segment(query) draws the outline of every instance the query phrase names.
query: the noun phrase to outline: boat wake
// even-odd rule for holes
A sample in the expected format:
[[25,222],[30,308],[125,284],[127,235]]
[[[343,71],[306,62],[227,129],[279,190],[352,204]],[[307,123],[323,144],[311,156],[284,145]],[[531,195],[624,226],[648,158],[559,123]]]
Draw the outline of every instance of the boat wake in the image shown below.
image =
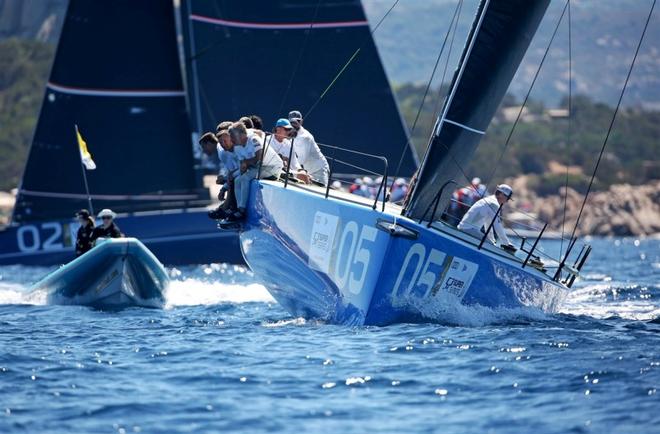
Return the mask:
[[643,321],[657,320],[660,316],[660,310],[654,300],[660,299],[660,286],[654,285],[622,284],[609,282],[593,284],[572,290],[560,311],[565,314],[576,315],[582,315],[602,319],[617,317],[630,320]]
[[274,300],[263,286],[255,283],[247,284],[230,284],[219,282],[212,283],[192,278],[187,279],[172,281],[166,292],[166,308],[171,308],[179,306],[210,305],[224,303],[233,303],[238,304],[252,302],[274,302]]
[[0,305],[15,304],[42,305],[47,305],[47,295],[46,291],[29,291],[29,288],[17,283],[0,283]]
[[531,321],[541,321],[550,319],[551,315],[533,307],[499,308],[495,309],[478,305],[463,305],[453,294],[443,293],[429,299],[422,299],[415,297],[401,300],[397,305],[401,307],[405,305],[420,313],[424,320],[435,323],[454,326],[480,327],[488,325],[524,323]]
[[[170,309],[179,306],[211,305],[224,303],[275,302],[263,285],[255,283],[249,271],[241,267],[223,264],[212,264],[207,266],[186,267],[181,269],[169,268],[168,273],[171,279],[169,287],[165,290],[165,308]],[[33,272],[33,267],[20,267],[2,276],[7,281],[0,281],[0,305],[18,304],[37,305],[47,305],[48,293],[44,290],[31,290],[31,285],[47,271]],[[34,281],[25,280],[26,275],[33,276]]]

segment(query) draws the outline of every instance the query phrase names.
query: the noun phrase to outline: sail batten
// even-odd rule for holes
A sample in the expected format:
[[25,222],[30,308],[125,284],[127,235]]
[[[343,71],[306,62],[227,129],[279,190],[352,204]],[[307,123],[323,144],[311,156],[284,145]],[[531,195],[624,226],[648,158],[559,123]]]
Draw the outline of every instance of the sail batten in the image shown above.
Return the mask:
[[[450,92],[434,130],[405,215],[420,219],[435,198],[441,186],[451,180],[462,181],[463,171],[476,149],[509,86],[540,23],[549,4],[549,0],[482,0],[477,10],[477,17],[469,34],[457,69],[452,80]],[[446,193],[439,203],[439,208],[444,209],[450,198]]]

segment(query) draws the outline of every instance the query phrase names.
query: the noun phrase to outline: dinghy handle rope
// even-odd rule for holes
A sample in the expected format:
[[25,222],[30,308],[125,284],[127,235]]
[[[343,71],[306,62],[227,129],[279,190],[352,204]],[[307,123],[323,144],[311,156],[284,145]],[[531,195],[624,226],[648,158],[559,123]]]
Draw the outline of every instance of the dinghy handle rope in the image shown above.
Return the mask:
[[324,97],[347,68],[353,61],[357,56],[366,43],[372,38],[376,31],[382,23],[388,16],[390,13],[399,2],[399,0],[395,0],[393,4],[376,25],[367,37],[343,66],[336,75],[319,97],[306,112],[305,117],[308,118],[315,108],[321,101]]
[[[637,57],[645,35],[657,0],[653,0],[650,10],[645,23],[644,28],[641,34],[622,89],[604,140],[597,160],[585,195],[577,218],[571,234],[571,238],[574,238],[580,220],[594,181],[598,169],[612,130],[626,89]],[[569,251],[562,260],[558,272],[559,273],[565,264]]]
[[[458,22],[457,16],[458,16],[463,0],[459,0],[456,7],[443,41],[441,48],[437,57],[435,63],[428,81],[414,120],[407,140],[402,149],[394,175],[398,175],[405,156],[406,152],[410,145],[419,119],[429,91],[436,73],[438,66],[444,52],[452,27],[454,27],[454,34],[458,25],[454,26],[455,21]],[[395,178],[390,186],[390,190],[394,188]],[[447,57],[447,64],[449,61],[449,54]],[[445,73],[447,68],[445,63]],[[444,72],[443,74],[443,82],[444,80]],[[442,84],[441,80],[440,87]]]

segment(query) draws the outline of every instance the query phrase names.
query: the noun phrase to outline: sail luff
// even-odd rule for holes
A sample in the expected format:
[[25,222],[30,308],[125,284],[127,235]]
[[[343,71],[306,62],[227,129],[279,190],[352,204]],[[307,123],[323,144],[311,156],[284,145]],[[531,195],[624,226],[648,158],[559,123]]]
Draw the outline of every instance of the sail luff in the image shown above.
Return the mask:
[[[468,57],[474,45],[476,39],[475,36],[481,26],[489,0],[484,3],[480,3],[476,16],[479,17],[477,22],[468,35],[466,44],[467,48],[463,53],[459,61],[459,66],[452,81],[450,88],[450,93],[444,103],[441,114],[436,121],[434,125],[433,132],[431,137],[422,162],[419,169],[419,173],[422,173],[425,169],[434,136],[438,135],[442,127],[446,120],[447,112],[456,93],[458,87],[457,84],[460,80],[467,64],[464,60]],[[414,187],[416,189],[417,183]]]
[[[405,215],[419,219],[434,199],[441,185],[448,181],[463,175],[463,167],[469,162],[508,88],[549,4],[549,0],[482,0],[451,85],[451,91],[436,124]],[[444,195],[439,204],[440,209],[444,209],[450,199],[449,195]]]

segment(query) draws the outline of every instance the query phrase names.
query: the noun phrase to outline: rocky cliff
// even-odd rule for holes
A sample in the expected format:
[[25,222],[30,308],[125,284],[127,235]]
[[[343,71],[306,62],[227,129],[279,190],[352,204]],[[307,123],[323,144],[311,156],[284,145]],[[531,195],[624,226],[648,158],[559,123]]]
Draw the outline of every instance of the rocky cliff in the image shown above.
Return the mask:
[[67,0],[0,0],[0,38],[16,37],[29,38],[34,38],[43,41],[56,42],[59,35],[67,4]]
[[[660,233],[660,181],[656,181],[643,185],[620,184],[611,186],[607,191],[592,192],[585,206],[577,231],[577,235],[618,236],[642,236]],[[564,212],[564,198],[563,189],[559,194],[546,197],[538,197],[531,191],[526,188],[526,177],[523,176],[510,181],[518,199],[513,205],[517,207],[521,205],[537,214],[541,220],[548,222],[550,229],[561,231]],[[572,230],[585,196],[568,187],[566,197],[566,231]]]

